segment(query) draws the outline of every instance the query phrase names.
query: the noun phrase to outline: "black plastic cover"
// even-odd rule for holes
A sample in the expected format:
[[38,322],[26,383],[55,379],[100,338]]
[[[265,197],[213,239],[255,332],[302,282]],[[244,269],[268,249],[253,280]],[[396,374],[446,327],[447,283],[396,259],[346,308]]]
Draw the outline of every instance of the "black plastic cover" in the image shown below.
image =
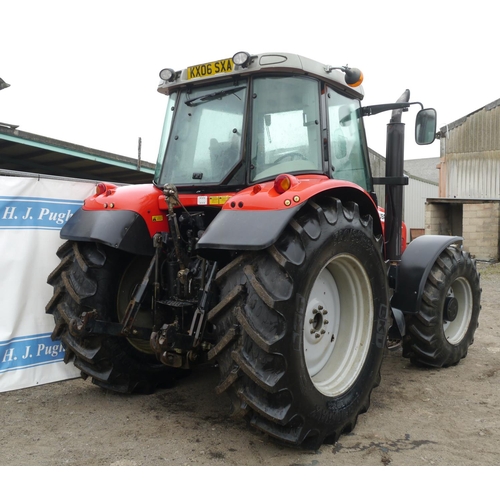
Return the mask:
[[290,220],[302,205],[298,205],[292,208],[283,210],[250,211],[234,210],[223,210],[215,218],[198,242],[197,249],[202,250],[206,249],[215,250],[260,250],[271,246],[278,238]]
[[99,242],[121,250],[140,255],[152,255],[154,251],[152,241],[145,221],[137,212],[121,210],[90,211],[80,208],[67,222],[61,230],[60,237],[67,240]]
[[424,235],[412,241],[403,253],[398,271],[396,289],[393,297],[391,301],[391,306],[404,312],[413,314],[419,311],[424,286],[432,267],[442,251],[452,244],[463,241],[462,237],[454,236],[432,235]]

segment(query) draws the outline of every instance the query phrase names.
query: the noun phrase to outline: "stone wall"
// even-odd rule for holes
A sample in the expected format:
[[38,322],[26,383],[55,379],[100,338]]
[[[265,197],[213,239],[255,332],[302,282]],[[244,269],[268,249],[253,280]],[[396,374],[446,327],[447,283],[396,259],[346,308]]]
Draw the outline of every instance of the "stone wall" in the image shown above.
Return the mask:
[[500,223],[500,200],[469,200],[447,199],[433,199],[426,202],[426,221],[425,234],[435,234],[464,236],[464,249],[474,255],[476,259],[486,261],[499,261]]

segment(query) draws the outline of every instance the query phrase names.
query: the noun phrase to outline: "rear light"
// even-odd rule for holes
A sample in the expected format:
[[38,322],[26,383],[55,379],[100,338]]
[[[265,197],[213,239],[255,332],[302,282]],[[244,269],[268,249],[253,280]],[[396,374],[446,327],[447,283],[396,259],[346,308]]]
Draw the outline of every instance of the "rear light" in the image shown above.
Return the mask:
[[292,180],[288,175],[284,174],[279,174],[276,178],[274,182],[274,188],[280,195],[288,190],[289,190],[292,185]]
[[98,196],[102,194],[106,193],[107,189],[106,185],[103,183],[98,183],[96,186],[95,191],[95,195]]

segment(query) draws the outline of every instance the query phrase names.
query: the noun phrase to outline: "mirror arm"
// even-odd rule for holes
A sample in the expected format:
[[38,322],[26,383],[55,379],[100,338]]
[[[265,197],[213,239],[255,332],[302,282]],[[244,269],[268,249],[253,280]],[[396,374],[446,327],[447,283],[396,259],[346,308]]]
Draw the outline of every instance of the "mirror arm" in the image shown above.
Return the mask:
[[398,102],[394,103],[382,104],[378,105],[366,106],[361,108],[363,116],[369,116],[377,114],[382,112],[399,109],[403,109],[403,112],[408,111],[409,106],[416,104],[420,105],[421,109],[424,109],[423,104],[419,102]]

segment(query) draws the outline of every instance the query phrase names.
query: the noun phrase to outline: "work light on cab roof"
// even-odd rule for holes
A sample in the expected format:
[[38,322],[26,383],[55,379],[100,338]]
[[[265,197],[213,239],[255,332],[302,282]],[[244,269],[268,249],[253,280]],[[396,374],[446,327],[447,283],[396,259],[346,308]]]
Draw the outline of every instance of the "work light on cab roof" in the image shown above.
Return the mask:
[[248,66],[252,59],[249,53],[242,51],[240,51],[233,55],[232,60],[235,65],[240,66],[244,68]]
[[[238,51],[229,59],[221,60],[211,63],[194,66],[188,68],[188,80],[222,74],[231,72],[235,70],[247,70],[259,56],[243,51]],[[350,68],[348,65],[335,67],[329,66],[323,66],[325,73],[330,74],[334,70],[343,72],[345,76],[345,83],[350,87],[355,88],[360,86],[363,81],[363,73],[357,68]],[[170,68],[165,68],[159,72],[161,80],[166,83],[172,83],[181,78],[181,71],[176,71]],[[264,63],[260,60],[260,64],[266,66],[279,65],[287,61],[287,56],[284,54],[271,53],[263,56],[274,58],[272,63],[267,61]]]
[[164,68],[166,69],[161,70],[159,75],[161,79],[165,81],[166,82],[170,82],[174,81],[175,77],[175,72],[174,70],[169,68]]

